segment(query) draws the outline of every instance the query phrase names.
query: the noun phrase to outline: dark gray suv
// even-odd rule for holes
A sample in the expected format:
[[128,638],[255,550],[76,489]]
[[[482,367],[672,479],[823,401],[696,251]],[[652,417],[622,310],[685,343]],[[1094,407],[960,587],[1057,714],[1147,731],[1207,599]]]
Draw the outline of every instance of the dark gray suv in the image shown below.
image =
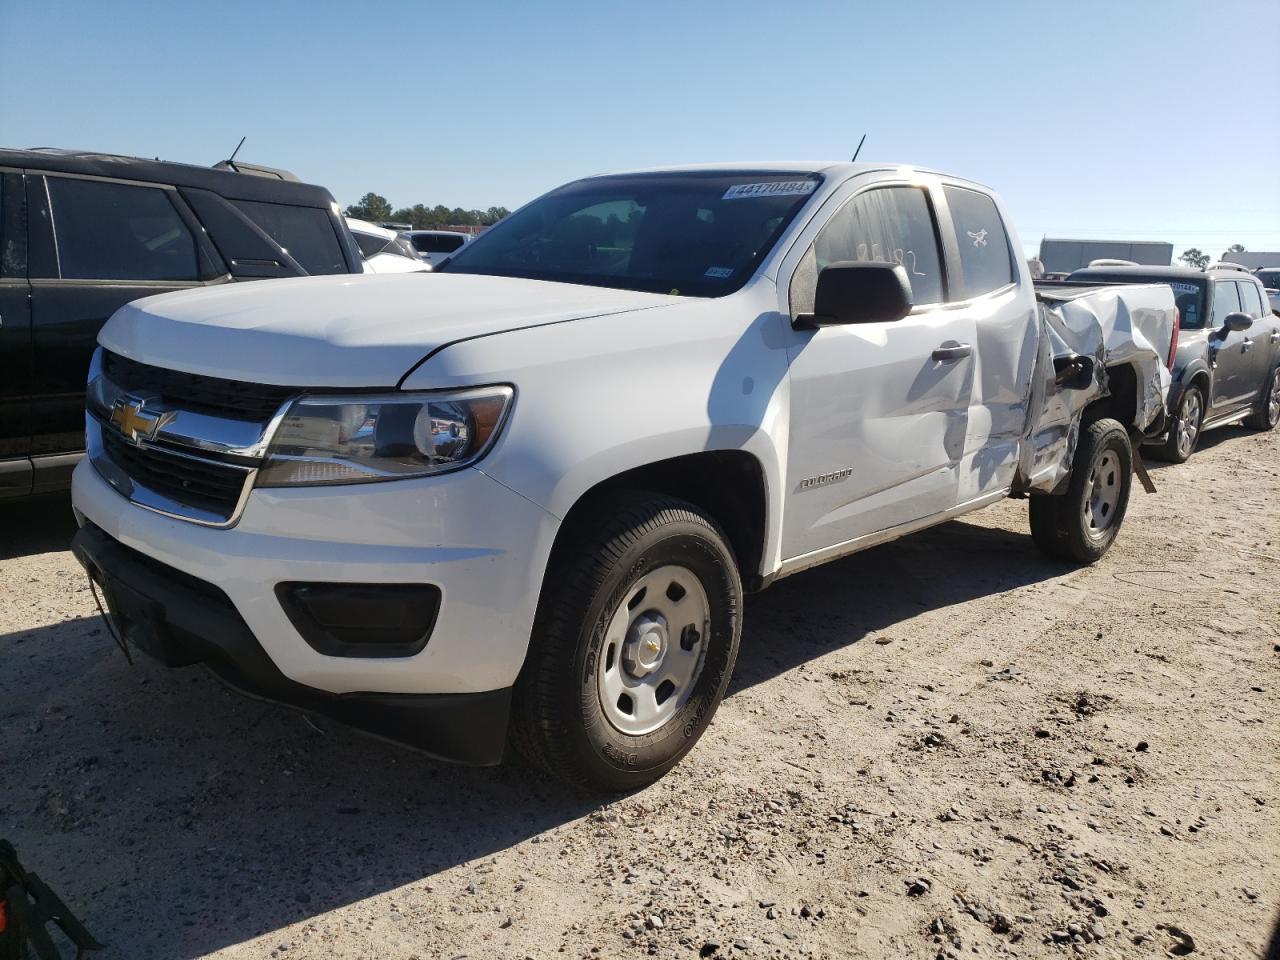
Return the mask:
[[1070,282],[1168,283],[1173,289],[1181,317],[1178,346],[1173,371],[1174,380],[1168,399],[1169,429],[1149,450],[1154,458],[1181,463],[1190,457],[1203,430],[1242,421],[1251,428],[1270,431],[1280,418],[1280,318],[1272,313],[1261,281],[1243,270],[1138,266],[1085,268],[1069,275]]

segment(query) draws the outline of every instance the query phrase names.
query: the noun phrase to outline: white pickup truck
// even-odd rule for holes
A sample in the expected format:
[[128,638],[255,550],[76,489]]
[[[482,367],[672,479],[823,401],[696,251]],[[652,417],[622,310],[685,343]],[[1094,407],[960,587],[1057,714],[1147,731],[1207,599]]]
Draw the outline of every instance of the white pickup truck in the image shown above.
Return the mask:
[[529,759],[573,783],[623,790],[654,780],[681,759],[707,727],[727,686],[738,649],[743,596],[785,576],[1014,496],[1029,496],[1033,540],[1052,556],[1090,563],[1107,551],[1124,518],[1133,470],[1132,436],[1161,428],[1176,310],[1168,286],[1083,289],[1037,298],[1007,216],[990,189],[950,176],[892,165],[771,163],[665,169],[581,179],[537,199],[458,252],[437,273],[285,280],[150,297],[122,308],[103,329],[88,388],[88,456],[75,472],[76,553],[102,590],[121,638],[173,666],[202,663],[236,688],[458,761],[499,763],[509,739]]

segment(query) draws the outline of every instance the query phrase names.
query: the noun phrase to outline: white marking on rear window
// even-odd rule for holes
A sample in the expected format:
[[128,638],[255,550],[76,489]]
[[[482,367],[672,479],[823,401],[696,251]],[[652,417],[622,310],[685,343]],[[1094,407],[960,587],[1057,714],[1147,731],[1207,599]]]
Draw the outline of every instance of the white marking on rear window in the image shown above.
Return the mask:
[[734,269],[729,267],[714,266],[707,268],[704,275],[706,278],[721,279],[726,279],[732,276]]

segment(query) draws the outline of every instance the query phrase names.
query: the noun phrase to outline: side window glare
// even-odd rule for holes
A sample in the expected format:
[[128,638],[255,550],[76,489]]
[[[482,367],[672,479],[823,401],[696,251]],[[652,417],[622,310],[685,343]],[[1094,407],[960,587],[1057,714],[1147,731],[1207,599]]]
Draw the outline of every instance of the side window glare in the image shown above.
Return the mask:
[[944,300],[944,285],[936,229],[925,190],[915,187],[878,187],[859,193],[837,211],[822,229],[800,263],[792,279],[790,294],[792,314],[811,312],[818,273],[829,264],[842,261],[887,262],[901,265],[907,273],[916,305],[939,303]]
[[1224,325],[1226,316],[1230,313],[1241,311],[1241,304],[1237,282],[1219,280],[1214,282],[1213,309],[1213,328],[1220,328]]

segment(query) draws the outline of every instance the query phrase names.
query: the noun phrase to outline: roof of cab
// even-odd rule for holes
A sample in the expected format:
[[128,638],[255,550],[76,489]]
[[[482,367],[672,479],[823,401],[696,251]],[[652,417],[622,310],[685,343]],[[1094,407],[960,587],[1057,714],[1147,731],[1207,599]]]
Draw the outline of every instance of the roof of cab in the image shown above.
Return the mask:
[[758,174],[822,174],[842,180],[858,174],[877,172],[900,172],[907,175],[918,173],[944,177],[990,190],[987,186],[976,181],[928,168],[909,164],[837,161],[745,161],[671,165],[606,172],[592,175],[594,177],[689,173]]
[[321,186],[257,174],[258,166],[242,173],[190,164],[87,151],[46,148],[17,149],[0,148],[0,166],[40,172],[63,173],[204,189],[235,199],[291,202],[297,205],[331,207],[334,201],[329,191]]

